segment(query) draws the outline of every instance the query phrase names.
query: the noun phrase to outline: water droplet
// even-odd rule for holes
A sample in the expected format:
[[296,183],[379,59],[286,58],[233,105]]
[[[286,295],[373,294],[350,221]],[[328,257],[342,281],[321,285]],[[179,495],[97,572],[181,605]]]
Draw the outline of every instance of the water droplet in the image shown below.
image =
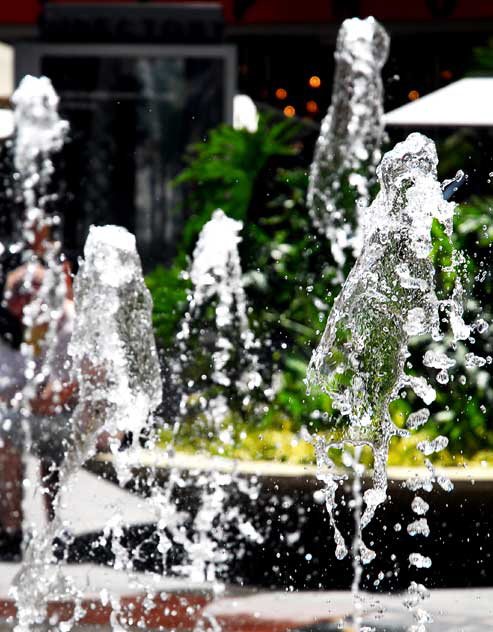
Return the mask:
[[424,537],[428,537],[430,533],[429,525],[424,517],[420,519],[415,521],[411,523],[407,526],[407,532],[412,536],[419,535],[423,535]]
[[479,334],[483,334],[487,331],[489,326],[487,322],[483,319],[478,319],[475,326],[476,330]]
[[432,566],[432,562],[430,558],[422,555],[418,553],[413,553],[409,555],[409,561],[410,565],[414,566],[417,568],[429,568]]
[[429,504],[420,497],[416,496],[413,500],[411,505],[412,509],[416,514],[420,515],[424,515],[428,512],[429,508]]
[[437,381],[441,384],[447,384],[449,381],[449,375],[447,370],[443,369],[444,370],[439,371],[437,375],[436,376]]
[[447,437],[440,435],[431,441],[425,440],[418,443],[417,447],[424,455],[428,456],[434,453],[436,453],[444,449],[448,446],[449,441]]

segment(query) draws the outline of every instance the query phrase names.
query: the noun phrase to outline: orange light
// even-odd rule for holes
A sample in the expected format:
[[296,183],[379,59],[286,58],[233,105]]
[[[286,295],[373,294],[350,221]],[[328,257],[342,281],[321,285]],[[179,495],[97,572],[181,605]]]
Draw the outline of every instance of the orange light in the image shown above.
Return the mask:
[[452,79],[453,75],[452,71],[450,70],[443,70],[440,74],[443,79],[448,80]]
[[289,105],[285,107],[283,111],[285,116],[289,118],[293,117],[296,113],[296,111],[294,107],[290,105]]
[[276,98],[280,100],[282,100],[286,99],[288,95],[286,90],[282,88],[278,88],[275,93]]
[[321,80],[320,77],[316,76],[311,76],[308,83],[309,83],[310,87],[315,88],[319,88],[321,84]]
[[318,105],[315,101],[311,100],[306,103],[306,110],[311,113],[315,113],[318,112]]
[[420,93],[419,92],[415,90],[411,90],[408,94],[408,96],[409,100],[413,100],[412,101],[417,99],[420,97]]

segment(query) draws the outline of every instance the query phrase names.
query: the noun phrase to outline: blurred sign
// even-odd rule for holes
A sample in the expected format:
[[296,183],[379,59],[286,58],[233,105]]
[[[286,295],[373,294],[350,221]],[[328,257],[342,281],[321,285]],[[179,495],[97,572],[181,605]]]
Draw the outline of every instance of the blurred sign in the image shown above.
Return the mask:
[[202,0],[191,2],[187,0],[101,0],[24,0],[16,2],[12,0],[0,0],[0,23],[9,24],[32,24],[37,21],[42,11],[46,12],[53,7],[70,7],[82,14],[90,9],[118,11],[129,13],[130,7],[171,10],[171,6],[183,9],[187,6],[206,10],[210,5],[223,8],[226,21],[233,24],[242,24],[325,23],[338,21],[346,17],[373,15],[383,21],[423,21],[437,19],[449,19],[453,20],[489,18],[493,17],[493,9],[491,0],[414,0],[410,2],[391,2],[387,0],[312,0],[308,2],[301,0]]
[[47,41],[118,42],[172,43],[209,43],[218,42],[222,39],[223,25],[222,6],[217,2],[201,3],[139,3],[99,4],[93,3],[77,4],[53,2],[48,2],[44,6],[40,23],[42,38]]

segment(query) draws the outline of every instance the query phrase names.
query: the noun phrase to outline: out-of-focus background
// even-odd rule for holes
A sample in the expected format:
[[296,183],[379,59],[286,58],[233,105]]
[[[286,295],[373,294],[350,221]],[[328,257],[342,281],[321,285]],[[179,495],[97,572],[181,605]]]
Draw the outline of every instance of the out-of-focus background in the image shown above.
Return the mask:
[[[493,44],[493,6],[487,0],[420,0],[410,3],[367,0],[224,0],[217,2],[22,0],[0,5],[0,134],[7,140],[14,130],[9,97],[24,74],[48,75],[60,97],[60,113],[70,124],[70,135],[62,152],[53,157],[55,166],[52,187],[63,226],[63,249],[75,265],[91,224],[119,224],[134,232],[154,301],[155,331],[165,359],[174,356],[177,330],[186,308],[190,283],[186,276],[197,235],[216,207],[244,223],[240,248],[251,327],[263,343],[260,361],[273,385],[269,405],[261,397],[255,410],[233,410],[239,428],[253,429],[246,456],[301,461],[314,459],[309,447],[302,448],[295,435],[303,425],[321,428],[331,403],[306,397],[305,370],[339,286],[326,242],[315,232],[306,207],[307,176],[321,122],[331,102],[336,38],[344,18],[374,16],[391,35],[390,56],[383,69],[386,138],[383,151],[415,129],[429,135],[437,144],[440,159],[439,178],[449,178],[462,168],[469,177],[454,198],[461,204],[457,213],[454,247],[465,249],[467,261],[464,285],[470,298],[465,310],[471,319],[490,314],[492,220],[490,200],[493,165]],[[449,465],[464,459],[490,463],[493,446],[493,429],[488,412],[493,400],[488,366],[467,367],[467,379],[440,386],[430,423],[431,432],[449,437],[449,449],[436,458]],[[11,165],[7,141],[2,147],[0,182],[0,233],[7,236],[12,225]],[[236,94],[248,95],[261,118],[249,130],[248,123],[233,126],[233,102]],[[390,464],[414,463],[414,451],[394,441]],[[394,422],[401,425],[414,404],[401,400],[392,408]],[[490,333],[476,339],[474,350],[487,355],[491,347]]]
[[[156,416],[162,448],[172,444],[177,451],[258,460],[286,461],[303,466],[314,463],[313,447],[301,439],[300,430],[333,432],[329,397],[305,392],[306,369],[342,282],[355,260],[349,254],[344,270],[338,269],[324,235],[317,233],[306,205],[309,170],[322,121],[332,100],[337,32],[346,18],[374,16],[390,34],[390,56],[382,71],[386,132],[382,152],[413,131],[422,131],[437,143],[440,180],[451,178],[462,168],[468,178],[454,196],[457,207],[451,241],[435,222],[433,260],[442,271],[451,261],[453,248],[464,251],[460,264],[467,322],[474,323],[474,337],[459,345],[448,383],[440,382],[433,367],[422,367],[422,341],[413,341],[410,353],[416,371],[438,390],[425,431],[420,427],[407,442],[395,437],[390,447],[390,466],[423,466],[424,456],[414,447],[425,438],[447,437],[447,448],[429,456],[434,465],[477,466],[486,479],[472,491],[460,476],[453,502],[442,494],[434,517],[452,533],[440,564],[433,567],[435,585],[491,584],[490,553],[476,546],[490,537],[490,499],[493,444],[491,358],[493,354],[491,258],[493,239],[493,4],[488,0],[298,0],[146,1],[0,0],[0,240],[8,245],[16,218],[22,217],[22,198],[16,197],[11,138],[14,128],[11,95],[25,74],[49,76],[60,98],[60,115],[71,124],[64,150],[53,156],[54,170],[46,206],[61,216],[63,251],[76,269],[91,224],[119,224],[134,232],[154,304],[154,327],[163,368],[164,404]],[[209,304],[189,341],[191,365],[183,371],[182,387],[189,387],[190,412],[183,415],[179,436],[173,436],[180,401],[171,379],[171,362],[183,352],[176,342],[193,292],[188,272],[199,233],[218,207],[243,224],[239,247],[248,326],[258,344],[252,353],[262,378],[261,388],[250,388],[247,396],[238,386],[244,338],[232,337],[230,360],[232,379],[222,384],[227,414],[217,422],[214,435],[204,413],[192,407],[199,400],[218,402],[218,385],[211,377],[211,356],[203,342],[219,337]],[[317,589],[321,584],[304,543],[284,566],[277,560],[285,522],[301,525],[311,510],[314,487],[306,488],[304,502],[289,501],[291,478],[284,488],[275,483],[264,512],[279,515],[279,533],[272,529],[273,546],[264,545],[265,569],[261,577],[252,563],[252,583],[291,583]],[[392,420],[400,427],[421,404],[412,393],[391,404]],[[321,532],[318,509],[304,539],[311,544],[327,536]],[[396,501],[383,523],[400,527],[402,508]],[[456,524],[468,494],[475,509],[462,524]],[[344,199],[344,212],[355,214],[355,186]],[[438,275],[439,291],[452,290],[454,278]],[[344,586],[352,570],[348,564],[344,578],[335,572],[331,585]],[[396,494],[402,489],[401,478],[394,473]],[[340,173],[341,189],[347,185],[347,173]],[[220,440],[222,425],[228,429],[227,441]],[[370,198],[376,194],[375,179],[371,179]],[[84,541],[79,559],[91,548]],[[361,460],[370,466],[371,455],[364,453]],[[475,522],[475,541],[470,537],[470,524]],[[436,570],[447,567],[446,579]],[[236,94],[249,97],[235,103]]]
[[[488,0],[417,0],[411,3],[393,3],[381,0],[234,0],[186,2],[182,1],[23,0],[0,3],[0,105],[6,109],[15,84],[24,74],[48,74],[61,97],[61,113],[71,121],[72,141],[65,154],[67,195],[63,202],[66,221],[66,246],[79,252],[89,223],[104,221],[122,224],[135,232],[146,268],[172,256],[182,218],[171,212],[181,201],[182,190],[169,184],[183,166],[182,157],[187,144],[201,139],[209,128],[232,119],[232,96],[237,92],[248,94],[262,109],[274,109],[281,115],[300,117],[310,123],[319,123],[326,112],[331,96],[335,39],[342,19],[372,15],[384,24],[392,39],[390,58],[383,71],[387,111],[456,81],[474,66],[474,48],[486,45],[493,30],[493,10]],[[0,132],[6,136],[11,128],[8,113],[0,110]],[[308,154],[316,137],[315,124],[306,150]]]

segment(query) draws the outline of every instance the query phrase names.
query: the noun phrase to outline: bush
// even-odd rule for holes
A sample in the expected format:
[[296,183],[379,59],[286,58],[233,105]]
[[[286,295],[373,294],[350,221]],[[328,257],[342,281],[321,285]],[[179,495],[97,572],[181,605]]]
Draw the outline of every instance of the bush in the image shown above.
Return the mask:
[[[307,169],[301,162],[299,150],[303,129],[289,121],[277,123],[261,115],[258,132],[252,133],[223,125],[211,132],[208,141],[192,147],[187,156],[188,165],[177,180],[191,187],[185,203],[192,213],[186,225],[179,253],[172,268],[157,268],[147,278],[155,302],[154,323],[159,341],[166,354],[172,354],[174,337],[186,308],[189,283],[185,274],[197,235],[214,210],[219,207],[232,217],[244,221],[240,251],[249,306],[250,327],[262,342],[262,363],[274,377],[275,394],[270,405],[248,419],[237,418],[238,436],[252,428],[295,433],[304,425],[314,430],[324,428],[331,413],[330,397],[319,394],[307,396],[304,381],[307,364],[324,328],[332,303],[340,288],[336,283],[337,272],[327,244],[315,233],[306,207]],[[465,347],[461,342],[458,349],[459,362],[448,385],[435,384],[438,394],[427,429],[430,434],[445,434],[450,440],[449,452],[440,457],[451,460],[450,454],[464,453],[468,457],[493,448],[493,427],[487,420],[485,407],[493,405],[493,391],[486,367],[464,368]],[[467,294],[466,314],[471,320],[482,309],[487,311],[483,318],[489,320],[489,308],[482,304],[491,294],[491,278],[486,267],[493,239],[492,200],[475,198],[457,209],[453,239],[450,244],[439,224],[434,225],[434,258],[439,276],[439,286],[444,295],[453,287],[454,273],[441,271],[450,262],[453,250],[462,250],[466,257],[459,271]],[[483,356],[492,352],[492,333],[476,333],[467,350]],[[399,400],[391,406],[392,418],[401,427],[409,412],[418,405],[411,395],[409,400]],[[391,462],[399,462],[404,451],[402,440],[395,440]],[[412,352],[417,359],[423,348],[416,346]],[[423,372],[421,357],[415,364]],[[434,371],[428,378],[434,381]]]

